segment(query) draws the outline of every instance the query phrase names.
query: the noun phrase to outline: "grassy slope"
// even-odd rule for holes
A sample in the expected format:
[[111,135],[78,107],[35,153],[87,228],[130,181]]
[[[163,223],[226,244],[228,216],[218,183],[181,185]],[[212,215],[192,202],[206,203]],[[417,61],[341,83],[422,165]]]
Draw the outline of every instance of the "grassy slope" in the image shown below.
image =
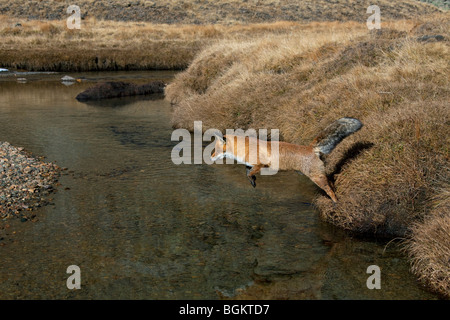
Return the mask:
[[[65,25],[65,21],[41,21],[12,18],[8,16],[0,16],[0,66],[15,69],[54,71],[84,71],[117,70],[174,69],[182,69],[187,67],[201,50],[210,45],[225,41],[246,41],[255,37],[284,34],[303,28],[303,24],[296,22],[281,22],[254,24],[236,24],[228,26],[220,25],[165,25],[142,22],[122,22],[98,20],[91,18],[83,20],[81,30],[68,30]],[[15,26],[18,22],[21,26]]]
[[[364,24],[348,23],[318,23],[293,29],[287,34],[271,34],[244,41],[228,41],[215,44],[201,52],[186,71],[178,75],[175,80],[166,90],[167,99],[174,103],[173,126],[192,129],[193,121],[202,120],[204,128],[268,128],[280,129],[281,140],[308,145],[323,127],[336,119],[345,116],[358,117],[364,124],[363,129],[340,144],[327,160],[327,172],[334,181],[339,202],[335,207],[327,196],[322,194],[315,201],[323,219],[346,229],[367,234],[414,239],[411,246],[415,263],[414,269],[432,287],[443,294],[448,294],[449,279],[442,276],[448,269],[448,213],[434,214],[432,199],[445,190],[448,195],[450,176],[448,164],[450,135],[449,128],[449,39],[450,21],[445,14],[420,21],[399,21],[383,25],[382,30],[369,32]],[[444,35],[445,41],[417,41],[422,35]],[[430,238],[424,238],[431,229],[435,230]]]
[[[368,6],[374,4],[370,1],[342,0],[329,1],[323,0],[226,0],[219,1],[209,0],[118,0],[114,1],[98,0],[79,0],[75,3],[81,8],[81,12],[84,17],[94,17],[98,19],[125,21],[146,21],[154,23],[168,23],[201,24],[242,22],[247,23],[255,23],[281,21],[344,21],[351,20],[363,22],[367,19],[366,10]],[[56,0],[33,0],[29,1],[21,0],[0,0],[0,13],[23,18],[52,20],[63,19],[67,18],[66,9],[72,1]],[[436,7],[413,0],[379,0],[376,4],[380,7],[384,19],[396,19],[409,18],[423,14],[429,14],[437,11]]]
[[449,10],[450,8],[450,4],[448,0],[419,0],[419,1],[432,4],[436,6],[445,10]]
[[[369,15],[365,12],[371,1],[337,0],[332,2],[324,1],[271,0],[223,1],[164,0],[152,1],[132,0],[104,1],[83,0],[77,1],[82,15],[81,30],[70,30],[66,28],[67,6],[73,2],[58,0],[37,1],[13,0],[0,0],[0,66],[12,69],[59,71],[118,70],[172,69],[185,69],[199,51],[212,43],[225,39],[243,40],[257,36],[262,32],[269,33],[290,32],[285,26],[267,26],[268,23],[282,20],[299,22],[339,20],[365,21]],[[377,2],[381,9],[382,19],[408,18],[439,11],[436,7],[411,0],[391,1],[384,0]],[[248,23],[260,23],[266,25],[259,28]]]

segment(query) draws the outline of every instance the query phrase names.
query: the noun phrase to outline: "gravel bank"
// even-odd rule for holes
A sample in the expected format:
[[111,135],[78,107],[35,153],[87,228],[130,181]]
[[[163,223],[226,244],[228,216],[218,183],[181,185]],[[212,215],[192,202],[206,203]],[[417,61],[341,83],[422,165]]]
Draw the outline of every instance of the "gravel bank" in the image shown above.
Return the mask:
[[60,168],[52,163],[46,163],[26,152],[21,148],[14,147],[7,142],[0,142],[0,219],[4,219],[12,217],[19,217],[22,221],[34,219],[33,209],[40,207],[49,203],[48,195],[54,191],[54,186],[60,174]]

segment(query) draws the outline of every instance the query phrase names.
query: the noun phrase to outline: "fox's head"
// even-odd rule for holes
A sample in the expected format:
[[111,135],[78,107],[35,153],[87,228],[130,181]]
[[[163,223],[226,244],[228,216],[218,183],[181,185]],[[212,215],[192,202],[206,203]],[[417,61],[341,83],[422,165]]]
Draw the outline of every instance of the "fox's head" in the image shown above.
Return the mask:
[[215,148],[213,153],[211,156],[211,161],[215,162],[216,161],[225,157],[226,147],[226,136],[223,137],[223,138],[217,135],[215,135]]

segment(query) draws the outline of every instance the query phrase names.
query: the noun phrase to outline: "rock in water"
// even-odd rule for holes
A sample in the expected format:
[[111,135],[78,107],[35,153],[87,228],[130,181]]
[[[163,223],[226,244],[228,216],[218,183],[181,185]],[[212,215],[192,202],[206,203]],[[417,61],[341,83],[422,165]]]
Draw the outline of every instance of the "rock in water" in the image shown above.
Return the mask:
[[74,82],[77,80],[74,78],[66,75],[60,79],[62,80],[60,81],[67,82]]
[[82,92],[75,97],[79,101],[97,100],[102,99],[114,98],[131,96],[142,95],[146,95],[160,93],[164,93],[165,83],[161,81],[154,81],[146,84],[138,85],[133,83],[121,82],[106,82],[98,84]]
[[62,77],[61,79],[61,83],[66,86],[70,86],[74,84],[78,80],[74,78],[66,75],[67,76]]

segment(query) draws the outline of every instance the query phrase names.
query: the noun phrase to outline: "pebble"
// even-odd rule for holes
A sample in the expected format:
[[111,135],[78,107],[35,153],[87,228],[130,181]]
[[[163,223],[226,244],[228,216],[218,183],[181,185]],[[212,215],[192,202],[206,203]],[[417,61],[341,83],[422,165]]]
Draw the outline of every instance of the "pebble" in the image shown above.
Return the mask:
[[0,142],[0,219],[4,220],[11,217],[18,217],[22,222],[33,219],[35,215],[30,213],[34,209],[50,203],[45,197],[54,191],[53,185],[57,182],[61,169],[53,163],[47,163],[34,157],[20,148],[15,147],[6,142]]
[[62,81],[76,82],[75,81],[77,80],[74,78],[66,75],[62,77],[61,80]]

